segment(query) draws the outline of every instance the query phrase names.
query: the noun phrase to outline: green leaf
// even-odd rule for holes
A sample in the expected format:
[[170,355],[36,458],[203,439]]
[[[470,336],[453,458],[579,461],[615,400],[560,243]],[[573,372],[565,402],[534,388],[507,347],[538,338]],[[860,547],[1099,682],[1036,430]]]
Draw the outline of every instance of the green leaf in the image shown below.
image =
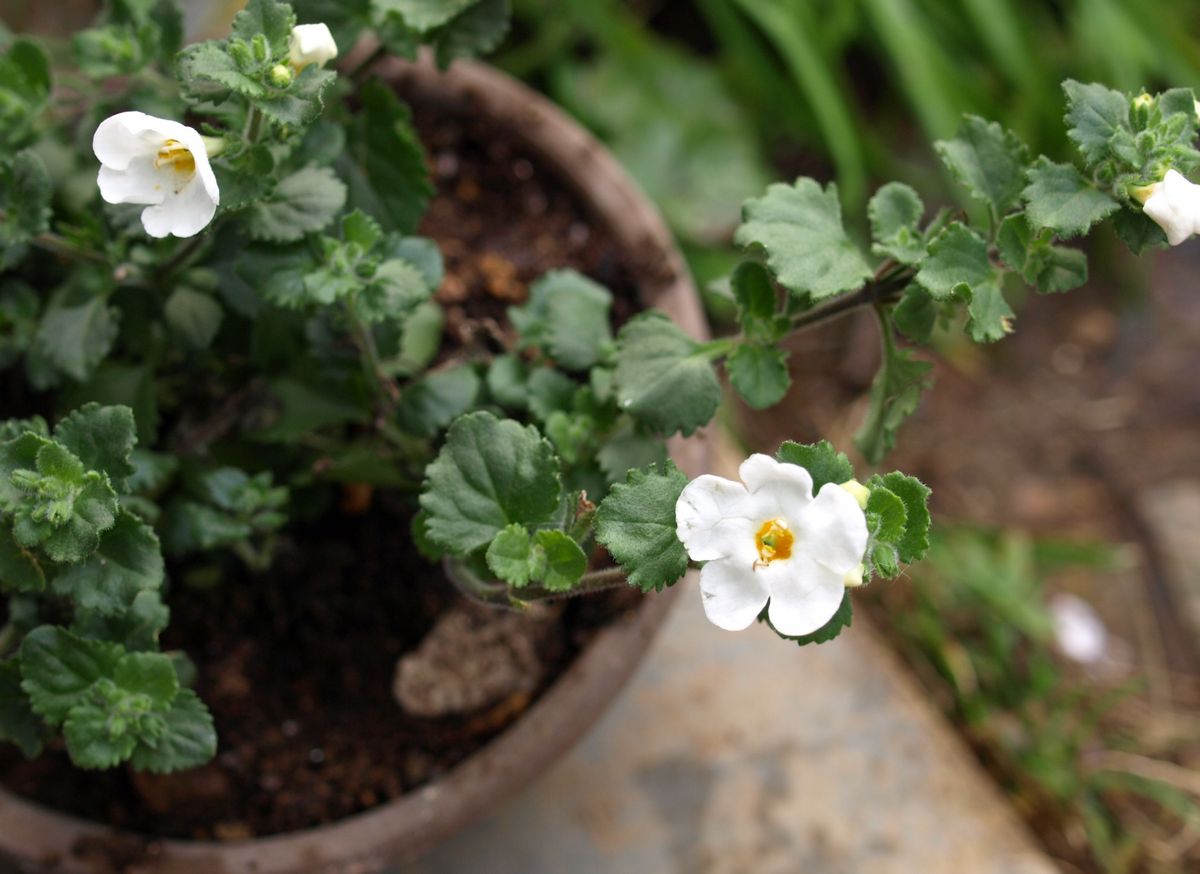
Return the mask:
[[152,710],[165,710],[179,691],[179,683],[174,666],[169,656],[159,653],[125,653],[117,663],[113,675],[113,681],[125,691],[134,694],[147,696]]
[[627,419],[607,439],[596,454],[596,460],[610,484],[624,481],[630,470],[665,464],[667,460],[666,445],[660,437],[641,433],[632,421]]
[[0,123],[4,132],[0,139],[0,160],[18,150],[27,144],[50,95],[51,82],[49,59],[37,42],[23,38],[13,40],[4,54],[0,56]]
[[486,560],[489,568],[497,578],[515,587],[523,587],[530,582],[536,569],[534,559],[533,542],[526,528],[519,524],[510,524],[498,533],[489,545],[486,554]]
[[57,369],[71,378],[82,382],[90,377],[99,363],[107,356],[117,335],[119,314],[115,308],[109,307],[104,297],[97,296],[78,304],[52,303],[45,313],[35,338],[35,345]]
[[401,319],[416,307],[429,299],[432,290],[426,283],[425,275],[414,265],[401,259],[392,259],[383,262],[376,270],[370,282],[358,294],[356,300],[356,310],[363,319],[371,324],[391,319]]
[[823,440],[814,444],[802,444],[788,440],[780,446],[776,456],[779,461],[799,466],[807,470],[813,481],[813,492],[814,496],[825,485],[831,483],[840,485],[854,479],[854,470],[846,454],[837,451],[829,441]]
[[129,758],[138,742],[135,732],[126,729],[122,722],[119,731],[112,728],[113,715],[108,708],[96,704],[82,703],[71,709],[63,723],[63,734],[72,764],[83,769],[105,769],[114,767]]
[[251,42],[256,34],[263,34],[267,39],[272,57],[287,55],[292,30],[296,23],[296,17],[290,5],[276,0],[249,0],[243,9],[234,16],[231,26],[231,37]]
[[499,47],[509,30],[511,15],[511,0],[478,0],[475,4],[450,21],[439,33],[435,42],[435,55],[439,66],[444,69],[456,58],[481,56]]
[[617,365],[614,376],[619,407],[659,434],[669,435],[677,431],[687,435],[711,421],[721,400],[721,389],[708,352],[662,313],[648,311],[628,321],[617,337]]
[[143,741],[133,751],[131,763],[136,770],[158,773],[170,773],[207,764],[216,755],[218,739],[211,714],[198,696],[191,689],[181,689],[172,701],[170,708],[163,715],[164,731],[152,746]]
[[254,204],[249,215],[249,229],[252,238],[277,242],[290,242],[302,239],[306,233],[320,231],[328,226],[345,205],[347,189],[330,168],[308,166],[286,177],[280,182],[270,197]]
[[114,526],[102,535],[98,550],[82,563],[65,568],[52,582],[55,595],[71,599],[78,608],[103,616],[114,616],[128,610],[140,592],[159,589],[163,581],[165,572],[160,543],[152,528],[131,513],[121,510]]
[[0,740],[16,744],[26,758],[31,759],[40,755],[44,745],[46,729],[42,721],[33,711],[28,697],[21,687],[20,659],[11,658],[0,662]]
[[1122,209],[1114,215],[1113,226],[1118,236],[1129,248],[1134,255],[1138,256],[1150,249],[1164,249],[1169,245],[1162,227],[1148,217],[1142,210],[1127,207]]
[[336,73],[313,64],[303,69],[286,89],[269,93],[254,102],[264,115],[279,125],[292,129],[305,127],[317,119],[324,107],[323,95],[325,91],[336,79]]
[[556,530],[539,530],[534,537],[534,544],[537,550],[535,560],[538,579],[546,589],[556,592],[570,591],[579,581],[587,569],[587,556],[577,542],[564,532]]
[[22,283],[13,282],[0,287],[0,371],[10,367],[24,355],[31,345],[36,332],[37,322],[40,309],[40,300],[34,291]]
[[147,589],[139,592],[127,609],[116,615],[109,615],[83,610],[77,604],[71,631],[81,637],[120,643],[129,651],[153,651],[158,649],[159,634],[167,627],[171,611],[163,602],[159,591]]
[[421,437],[434,437],[458,417],[475,407],[483,384],[472,365],[463,365],[442,371],[431,373],[407,386],[401,395],[397,408],[397,421],[404,430]]
[[1118,202],[1083,178],[1073,165],[1053,163],[1042,155],[1028,173],[1029,183],[1022,194],[1027,203],[1026,214],[1034,227],[1051,229],[1063,237],[1071,237],[1084,233],[1095,223],[1111,214],[1119,208]]
[[376,0],[376,9],[382,13],[396,12],[408,26],[422,33],[430,31],[446,24],[462,12],[479,2],[479,0]]
[[964,284],[969,290],[992,281],[993,269],[988,257],[987,244],[976,232],[959,222],[955,222],[946,228],[929,246],[929,253],[914,279],[937,300],[946,300],[962,292]]
[[837,611],[829,621],[819,629],[807,635],[795,637],[782,634],[771,625],[765,609],[759,617],[759,622],[766,622],[777,635],[783,639],[793,641],[799,646],[824,643],[833,640],[846,628],[852,624],[853,608],[849,590],[847,590]]
[[487,389],[492,398],[505,409],[522,410],[528,406],[528,373],[525,363],[515,355],[507,354],[495,357],[489,366],[486,376]]
[[778,183],[770,185],[765,196],[747,201],[743,208],[743,223],[735,235],[735,242],[741,246],[761,248],[766,254],[767,262],[780,284],[797,294],[806,294],[817,300],[861,287],[873,272],[858,248],[847,235],[843,226],[836,186],[832,183],[824,190],[813,179],[801,178],[792,186]]
[[1029,158],[1027,148],[1015,135],[995,122],[989,122],[977,116],[965,115],[954,139],[935,142],[935,149],[954,178],[976,199],[990,206],[995,216],[1001,216],[1018,203],[1025,184],[1025,173]]
[[659,591],[674,584],[687,571],[688,557],[676,534],[675,506],[688,478],[669,461],[661,468],[650,467],[644,470],[630,470],[626,482],[616,484],[599,506],[596,517],[596,537],[628,575],[629,583],[645,592],[652,590]]
[[509,317],[521,337],[522,345],[541,347],[562,367],[569,370],[587,370],[599,361],[612,340],[609,324],[612,295],[607,289],[573,270],[557,270],[546,274],[531,286],[529,301],[523,306],[509,308]]
[[928,504],[931,490],[915,478],[897,471],[874,477],[866,484],[873,490],[881,486],[894,494],[905,504],[905,533],[895,543],[900,561],[910,564],[923,558],[929,549],[931,520]]
[[426,471],[426,482],[419,502],[427,514],[426,529],[429,539],[454,555],[465,555],[486,545],[510,523],[535,524],[548,520],[560,504],[559,463],[550,444],[531,426],[523,426],[511,420],[501,420],[486,412],[476,412],[461,417],[451,426],[444,446]]
[[752,339],[773,342],[777,339],[776,316],[778,305],[776,290],[765,267],[757,262],[743,261],[736,268],[730,278],[730,286],[738,307],[738,316],[744,333]]
[[578,384],[567,375],[550,367],[538,367],[530,373],[527,382],[527,405],[531,413],[543,423],[555,412],[571,410],[576,392],[579,388]]
[[37,592],[44,591],[46,584],[46,571],[33,553],[17,544],[7,526],[0,524],[0,591]]
[[54,432],[54,440],[60,443],[76,456],[86,468],[107,474],[115,490],[124,492],[129,478],[136,472],[131,457],[137,441],[133,412],[129,407],[121,405],[103,406],[96,403],[88,403],[75,410],[58,423]]
[[893,310],[893,317],[896,328],[906,337],[916,343],[925,344],[929,343],[938,318],[939,306],[930,293],[916,283],[912,283],[904,291],[900,300]]
[[[18,152],[10,164],[0,163],[0,270],[15,266],[28,250],[28,244],[33,238],[49,229],[51,213],[50,202],[53,192],[53,186],[43,160],[32,149]],[[0,114],[4,110],[0,104]]]
[[166,323],[191,351],[201,351],[208,348],[215,338],[223,320],[223,308],[212,296],[180,285],[170,296],[164,305],[163,313]]
[[904,501],[897,495],[880,483],[876,483],[870,490],[867,505],[865,509],[869,530],[875,541],[895,545],[906,535],[907,510]]
[[293,443],[303,436],[323,428],[366,421],[369,417],[369,410],[349,395],[344,384],[340,382],[303,381],[291,378],[280,378],[269,383],[269,391],[278,408],[265,427],[254,433],[255,439],[271,442]]
[[929,373],[933,365],[913,358],[908,350],[898,348],[895,344],[890,317],[886,317],[881,325],[883,340],[883,360],[871,388],[868,414],[855,438],[856,445],[870,464],[878,463],[895,445],[896,433],[903,421],[916,410],[922,393],[930,384]]
[[1085,161],[1090,164],[1097,163],[1107,156],[1109,142],[1119,130],[1130,130],[1129,116],[1130,100],[1123,94],[1096,83],[1084,84],[1068,79],[1062,84],[1068,104],[1065,120],[1068,127],[1068,135],[1076,144]]
[[351,136],[345,153],[337,166],[349,185],[349,203],[374,217],[385,229],[407,234],[414,232],[434,191],[419,138],[412,124],[410,112],[391,89],[377,80],[368,80],[359,91],[360,108],[351,127]]
[[37,547],[54,562],[79,562],[99,547],[100,535],[114,524],[118,510],[117,497],[106,476],[99,472],[85,469],[81,461],[59,444],[29,433],[0,446],[0,508],[12,513],[14,541],[23,548]]
[[1049,231],[1034,233],[1024,213],[1013,213],[1001,223],[997,236],[997,248],[1002,259],[1009,268],[1021,274],[1025,281],[1036,286],[1043,293],[1067,291],[1083,284],[1087,278],[1087,257],[1082,251],[1051,245],[1049,241]]
[[966,327],[968,333],[973,340],[980,343],[997,341],[1012,332],[1014,314],[1004,297],[999,282],[994,278],[972,287],[968,306],[969,318]]
[[791,383],[791,378],[787,364],[787,354],[777,346],[743,343],[736,348],[725,362],[733,387],[752,409],[763,409],[772,406],[783,399]]
[[197,102],[219,103],[228,98],[230,92],[252,100],[264,98],[268,92],[267,86],[241,68],[222,42],[208,41],[188,46],[178,57],[177,66],[181,90],[184,95]]
[[52,725],[60,725],[73,707],[84,702],[88,692],[99,679],[112,676],[123,653],[119,645],[103,641],[85,640],[57,626],[43,625],[29,632],[21,643],[20,654],[23,690],[29,697],[32,708]]
[[926,251],[925,241],[918,224],[924,212],[924,206],[918,194],[909,186],[896,181],[880,187],[868,204],[868,212],[873,238],[872,253],[881,256],[889,256],[901,264],[916,266],[924,259]]

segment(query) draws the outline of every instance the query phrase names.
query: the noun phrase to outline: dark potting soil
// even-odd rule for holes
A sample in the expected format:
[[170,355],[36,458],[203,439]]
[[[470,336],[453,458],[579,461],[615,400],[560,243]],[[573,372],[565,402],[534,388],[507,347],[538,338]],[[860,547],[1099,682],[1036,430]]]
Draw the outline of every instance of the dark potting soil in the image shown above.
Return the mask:
[[[186,651],[197,665],[197,690],[213,711],[220,742],[217,760],[204,768],[164,778],[127,771],[85,772],[73,767],[59,744],[29,763],[7,745],[0,749],[0,782],[21,795],[89,819],[151,834],[198,839],[240,839],[309,827],[361,812],[411,790],[457,764],[518,718],[601,627],[637,604],[637,594],[625,589],[568,602],[536,646],[545,669],[539,686],[460,717],[416,718],[401,710],[391,692],[398,657],[415,649],[440,616],[464,603],[436,569],[418,557],[409,542],[405,510],[378,495],[368,514],[335,517],[310,530],[292,529],[272,571],[258,577],[233,567],[216,588],[201,590],[175,584],[168,595],[173,617],[162,647]],[[613,289],[617,297],[614,316],[622,321],[635,307],[627,259],[606,229],[596,224],[562,180],[546,169],[509,133],[476,113],[450,114],[438,106],[416,105],[414,109],[438,190],[421,231],[439,242],[448,273],[438,296],[447,311],[446,346],[452,354],[474,344],[494,345],[509,332],[504,308],[525,299],[529,283],[550,269],[572,266]],[[177,582],[188,569],[176,566],[168,574]]]

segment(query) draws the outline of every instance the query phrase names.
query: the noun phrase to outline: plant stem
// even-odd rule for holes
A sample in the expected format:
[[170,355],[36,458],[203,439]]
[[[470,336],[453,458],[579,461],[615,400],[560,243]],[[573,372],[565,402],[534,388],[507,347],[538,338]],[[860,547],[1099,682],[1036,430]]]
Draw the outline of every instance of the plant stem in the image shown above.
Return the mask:
[[892,302],[898,292],[904,288],[912,277],[911,271],[902,270],[869,282],[855,293],[831,300],[827,303],[800,314],[792,320],[791,327],[794,333],[831,321],[862,308]]
[[443,567],[450,581],[461,594],[478,603],[488,606],[520,610],[525,603],[551,601],[584,595],[619,587],[625,584],[627,574],[620,568],[604,568],[586,573],[575,587],[568,591],[556,591],[537,586],[514,588],[501,581],[481,578],[470,571],[462,562],[448,557],[443,560]]
[[257,142],[260,134],[262,119],[262,114],[257,107],[252,107],[248,116],[246,130],[244,135],[246,140],[252,144]]
[[16,626],[13,622],[9,622],[0,629],[0,658],[5,657],[16,641],[18,630]]
[[[100,252],[75,245],[59,235],[51,232],[46,232],[35,236],[31,242],[35,246],[49,252],[105,265],[109,264],[109,259]],[[0,220],[4,215],[0,213]]]
[[346,298],[345,307],[353,330],[352,334],[355,344],[358,348],[364,373],[369,383],[373,385],[383,408],[398,398],[398,390],[390,378],[385,374],[374,336],[369,326],[358,313],[352,299]]
[[155,272],[159,280],[168,278],[189,261],[207,241],[208,235],[198,235],[192,237],[177,247],[169,259],[161,264]]

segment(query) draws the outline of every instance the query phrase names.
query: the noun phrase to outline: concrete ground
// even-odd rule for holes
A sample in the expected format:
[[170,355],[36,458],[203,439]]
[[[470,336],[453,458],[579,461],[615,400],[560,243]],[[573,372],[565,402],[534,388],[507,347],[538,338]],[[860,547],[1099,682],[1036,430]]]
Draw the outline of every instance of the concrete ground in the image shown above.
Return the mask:
[[419,863],[397,874],[503,874],[649,872],[792,874],[1049,874],[1055,869],[1026,832],[1003,797],[862,617],[833,644],[795,648],[760,628],[732,635],[707,624],[693,580],[636,678],[587,738],[527,793]]

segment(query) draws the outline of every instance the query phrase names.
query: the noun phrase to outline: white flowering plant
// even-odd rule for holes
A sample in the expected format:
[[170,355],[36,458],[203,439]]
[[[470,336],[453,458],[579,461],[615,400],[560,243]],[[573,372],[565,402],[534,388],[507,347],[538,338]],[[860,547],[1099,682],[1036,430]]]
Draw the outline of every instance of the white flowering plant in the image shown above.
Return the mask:
[[[1014,328],[1005,285],[1022,281],[1050,294],[1085,283],[1086,254],[1061,243],[1108,219],[1134,251],[1181,241],[1200,229],[1200,204],[1185,176],[1200,164],[1192,91],[1134,96],[1068,81],[1067,120],[1080,164],[1037,158],[1001,126],[973,117],[936,149],[970,203],[930,215],[909,185],[888,183],[870,200],[868,248],[845,231],[836,187],[803,177],[748,201],[735,239],[745,256],[729,279],[739,321],[736,334],[701,343],[653,310],[614,326],[612,292],[575,271],[550,272],[507,314],[511,330],[440,359],[444,314],[433,296],[444,276],[437,245],[414,234],[433,189],[407,108],[370,70],[382,53],[410,57],[424,44],[443,62],[493,49],[507,28],[506,0],[370,0],[336,5],[250,0],[226,38],[181,47],[182,21],[173,0],[114,0],[97,26],[73,38],[74,70],[52,89],[52,64],[36,41],[10,38],[0,58],[0,385],[15,417],[0,421],[0,589],[9,599],[0,640],[0,736],[33,757],[58,733],[76,765],[172,771],[208,762],[218,741],[185,654],[159,650],[170,615],[163,598],[167,557],[267,573],[292,517],[326,506],[345,483],[409,497],[412,545],[474,599],[510,607],[607,588],[619,580],[648,593],[674,585],[695,565],[705,612],[716,626],[735,631],[760,622],[799,644],[830,640],[851,622],[850,589],[898,574],[928,550],[929,489],[903,473],[860,475],[830,443],[792,444],[746,459],[736,481],[706,474],[690,482],[667,458],[666,439],[709,426],[723,397],[720,373],[751,408],[777,405],[790,387],[788,337],[861,308],[875,311],[884,350],[857,446],[867,464],[879,464],[929,384],[929,366],[911,351],[942,330],[991,343]],[[380,47],[344,76],[333,65],[368,27]]]

